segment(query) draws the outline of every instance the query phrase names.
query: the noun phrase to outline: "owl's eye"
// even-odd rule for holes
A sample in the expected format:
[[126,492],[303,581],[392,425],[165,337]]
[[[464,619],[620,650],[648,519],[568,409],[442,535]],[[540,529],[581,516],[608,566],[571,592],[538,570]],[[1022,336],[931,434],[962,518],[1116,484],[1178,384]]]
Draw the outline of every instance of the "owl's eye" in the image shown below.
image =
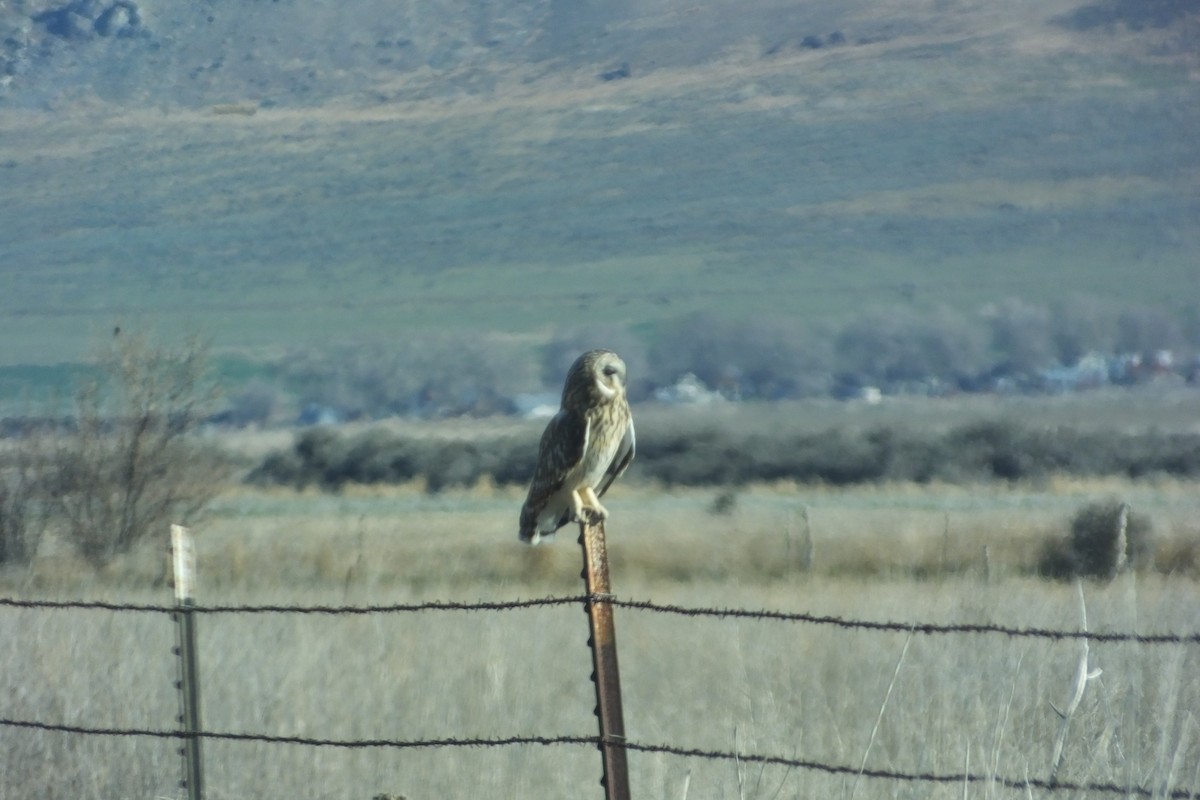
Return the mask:
[[611,377],[617,374],[617,369],[613,366],[608,366],[603,369],[604,375]]

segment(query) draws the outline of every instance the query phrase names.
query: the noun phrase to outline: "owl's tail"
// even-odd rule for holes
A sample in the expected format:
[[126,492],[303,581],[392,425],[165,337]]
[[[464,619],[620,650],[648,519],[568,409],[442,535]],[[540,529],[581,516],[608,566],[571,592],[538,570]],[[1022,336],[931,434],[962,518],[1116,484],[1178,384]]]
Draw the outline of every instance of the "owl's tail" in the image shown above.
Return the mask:
[[553,541],[555,531],[538,531],[539,523],[538,514],[527,505],[523,505],[521,512],[519,527],[519,541],[531,545],[536,545],[544,541]]
[[543,542],[552,542],[555,537],[555,533],[548,533],[540,532],[535,529],[528,530],[522,529],[519,533],[519,539],[524,543],[535,546]]
[[537,524],[536,516],[526,504],[521,509],[519,528],[519,540],[524,543],[532,545],[538,544],[541,538],[536,528]]

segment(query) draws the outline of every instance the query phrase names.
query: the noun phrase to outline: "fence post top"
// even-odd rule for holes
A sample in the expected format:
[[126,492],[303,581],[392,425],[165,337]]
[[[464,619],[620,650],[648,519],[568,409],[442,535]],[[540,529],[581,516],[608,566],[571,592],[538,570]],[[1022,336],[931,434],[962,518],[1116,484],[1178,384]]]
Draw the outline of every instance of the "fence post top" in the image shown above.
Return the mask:
[[182,525],[172,524],[170,528],[173,559],[175,596],[177,603],[194,599],[196,562],[194,545],[190,530]]

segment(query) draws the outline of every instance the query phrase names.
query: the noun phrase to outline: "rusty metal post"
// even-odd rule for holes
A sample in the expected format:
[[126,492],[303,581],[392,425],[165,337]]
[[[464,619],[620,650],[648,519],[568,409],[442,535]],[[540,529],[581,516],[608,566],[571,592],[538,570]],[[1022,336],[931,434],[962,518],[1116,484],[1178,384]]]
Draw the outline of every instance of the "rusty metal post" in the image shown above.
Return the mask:
[[597,703],[595,713],[598,718],[603,766],[602,784],[605,788],[605,800],[629,800],[630,796],[625,741],[613,608],[606,600],[611,597],[604,525],[602,521],[591,524],[581,521],[579,542],[583,550],[584,566],[581,576],[585,580],[588,599],[586,605],[591,634],[588,643],[592,653],[594,670],[592,676],[596,691]]

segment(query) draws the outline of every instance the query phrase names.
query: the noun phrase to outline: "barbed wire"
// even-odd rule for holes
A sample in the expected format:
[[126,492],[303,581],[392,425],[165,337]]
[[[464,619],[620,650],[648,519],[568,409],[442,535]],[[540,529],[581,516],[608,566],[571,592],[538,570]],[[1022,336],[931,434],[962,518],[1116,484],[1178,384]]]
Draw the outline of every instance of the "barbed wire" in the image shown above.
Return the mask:
[[559,605],[581,604],[587,601],[587,595],[555,596],[527,600],[463,602],[453,601],[431,601],[416,603],[355,606],[241,605],[193,605],[116,603],[105,601],[72,601],[26,600],[11,598],[0,598],[0,606],[33,609],[38,608],[54,610],[72,609],[122,612],[126,611],[173,614],[183,610],[200,614],[283,614],[358,615],[436,611],[500,611]]
[[180,739],[199,738],[209,740],[235,741],[353,749],[388,748],[493,747],[534,744],[545,745],[568,744],[600,744],[598,736],[518,736],[494,738],[461,738],[453,737],[433,739],[402,740],[384,739],[344,740],[234,732],[203,731],[193,734],[184,731],[130,728],[99,728],[77,725],[46,723],[38,721],[0,718],[0,725],[12,727],[84,735],[144,737],[167,739]]
[[1189,644],[1200,643],[1200,632],[1185,634],[1142,634],[1115,632],[1067,631],[1034,627],[1026,628],[987,623],[950,623],[946,624],[859,620],[797,612],[720,608],[688,607],[644,601],[613,599],[607,600],[615,607],[694,617],[756,619],[829,625],[841,628],[938,635],[962,633],[971,634],[1000,634],[1005,636],[1070,640],[1084,639],[1093,642],[1135,642],[1141,644]]
[[1052,791],[1084,791],[1149,797],[1192,798],[1196,795],[1192,790],[1179,789],[1157,793],[1152,789],[1135,786],[1125,786],[1109,782],[1095,782],[1079,783],[1057,780],[1052,781],[1033,778],[1016,779],[995,775],[983,775],[968,773],[916,773],[828,764],[823,762],[775,756],[676,747],[671,745],[647,744],[627,742],[622,745],[631,751],[669,754],[682,757],[745,762],[793,767],[839,775],[850,775],[881,779],[954,784],[991,782],[1013,789],[1035,788]]
[[[987,623],[949,623],[945,624],[860,620],[801,612],[707,607],[690,607],[646,601],[625,600],[612,596],[569,595],[524,600],[463,602],[451,601],[432,601],[417,603],[355,606],[243,605],[193,605],[185,607],[188,612],[202,614],[287,614],[356,615],[442,611],[503,611],[586,603],[590,601],[633,610],[700,618],[733,618],[827,625],[839,628],[932,635],[963,634],[996,634],[1011,637],[1039,638],[1055,640],[1085,640],[1098,643],[1133,642],[1144,645],[1185,644],[1200,644],[1200,632],[1186,633],[1143,634],[1122,632],[1073,631],[1034,627],[1019,627]],[[182,608],[175,605],[120,603],[101,601],[61,601],[0,598],[0,607],[59,610],[72,609],[175,614]]]
[[[762,754],[688,748],[671,745],[612,740],[607,742],[631,751],[710,760],[735,761],[796,768],[836,775],[850,775],[876,779],[931,783],[995,783],[1013,789],[1038,789],[1050,791],[1080,791],[1141,797],[1192,798],[1196,793],[1185,789],[1175,789],[1168,792],[1137,786],[1125,786],[1110,782],[1076,782],[962,773],[909,772],[831,764],[812,760]],[[193,734],[181,731],[129,728],[101,728],[0,718],[1,726],[83,735],[143,737],[166,739],[197,739],[352,749],[391,748],[395,749],[476,748],[536,745],[583,745],[600,746],[604,743],[600,737],[579,735],[446,738],[406,740],[386,739],[345,740],[235,732],[204,731]]]

